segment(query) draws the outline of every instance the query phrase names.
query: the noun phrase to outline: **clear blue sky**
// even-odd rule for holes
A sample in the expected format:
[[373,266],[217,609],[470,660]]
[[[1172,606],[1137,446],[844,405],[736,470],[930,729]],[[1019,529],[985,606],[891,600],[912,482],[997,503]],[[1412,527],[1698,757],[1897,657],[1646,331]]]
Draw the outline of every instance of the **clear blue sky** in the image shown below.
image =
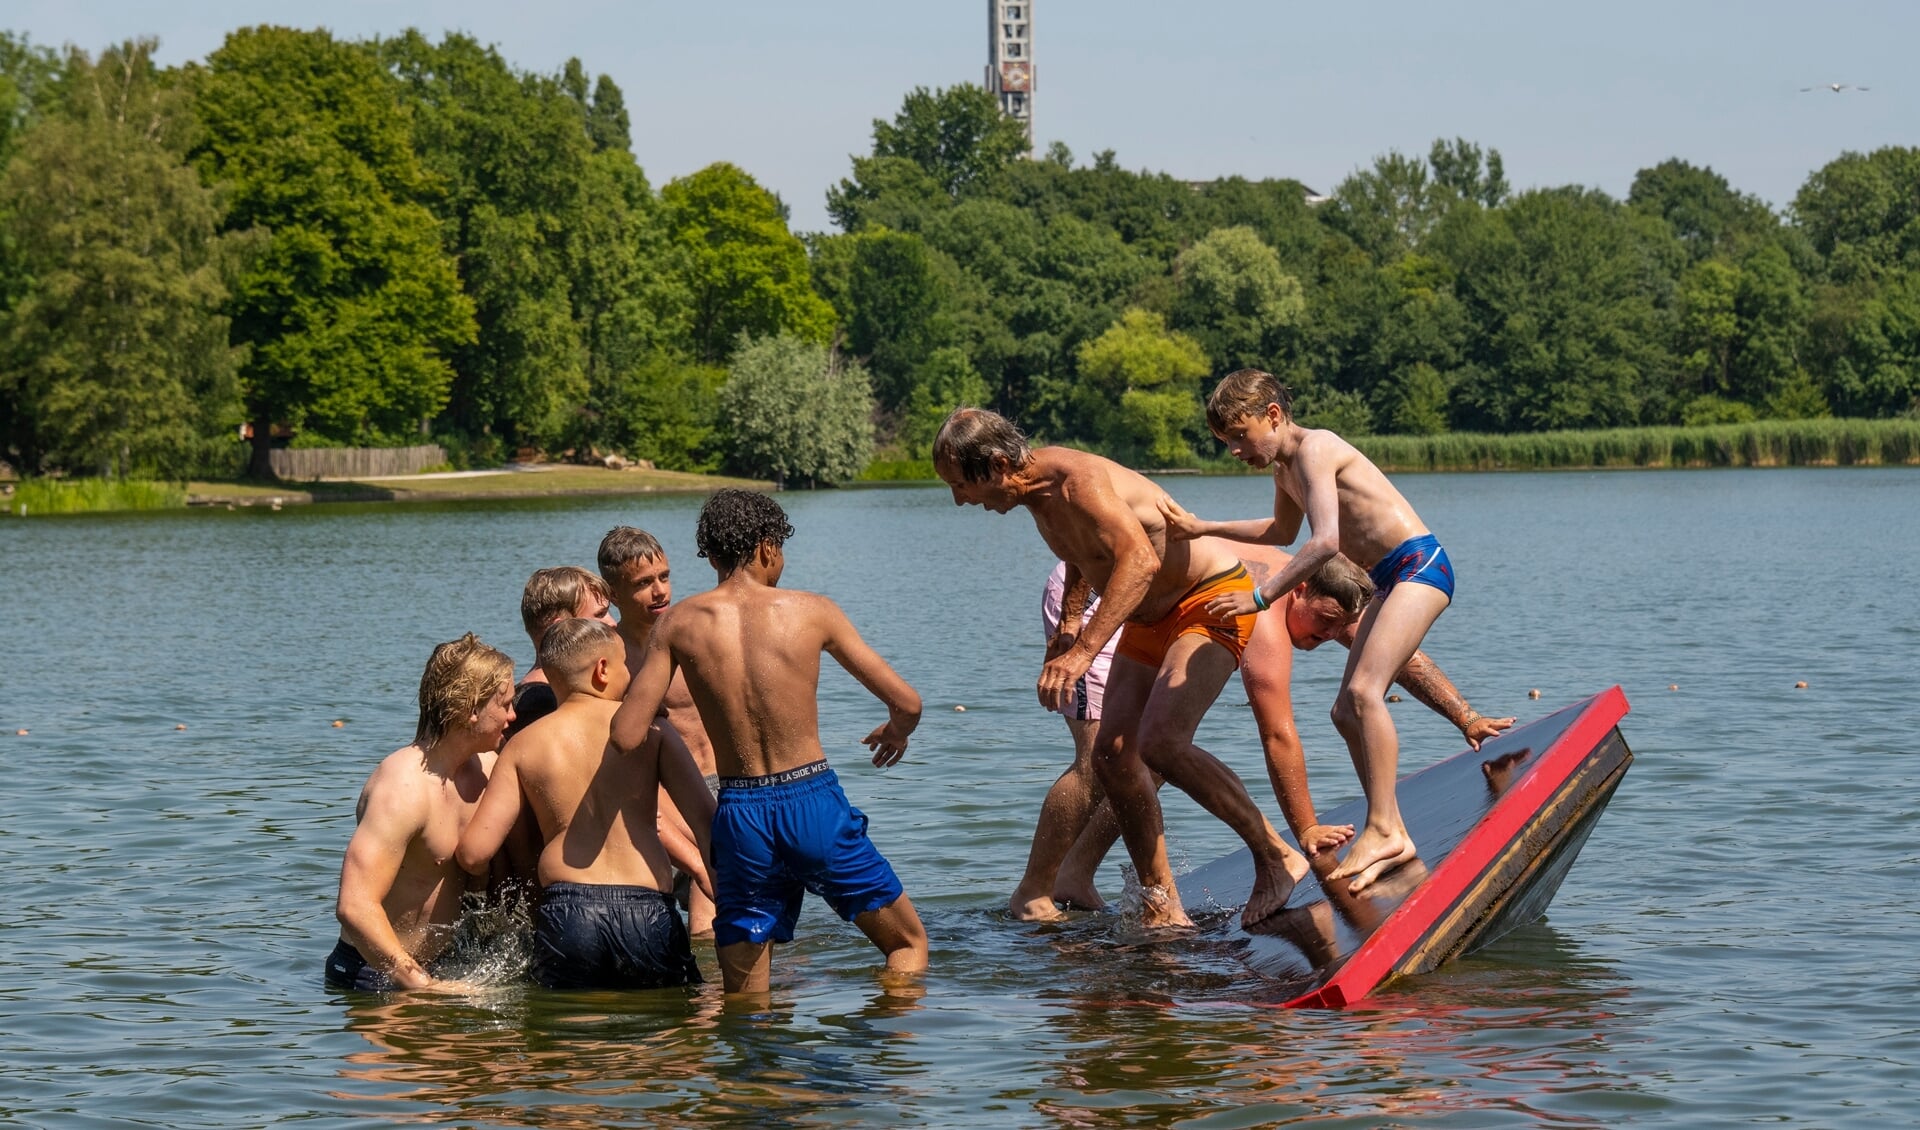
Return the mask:
[[[1305,4],[1255,0],[1190,0],[1163,6],[1132,0],[1036,0],[1038,144],[1064,140],[1081,160],[1110,147],[1123,165],[1197,179],[1229,174],[1295,177],[1323,191],[1389,148],[1422,154],[1434,136],[1462,136],[1500,149],[1515,187],[1580,183],[1624,195],[1636,170],[1674,155],[1715,168],[1738,188],[1784,206],[1810,172],[1845,150],[1920,144],[1920,78],[1913,78],[1920,5],[1907,0],[1621,1],[1572,6],[1518,2]],[[328,27],[341,36],[461,29],[495,45],[518,68],[551,72],[572,55],[621,84],[633,118],[634,151],[656,186],[723,158],[744,167],[790,203],[796,230],[825,229],[824,192],[870,144],[871,120],[893,115],[909,88],[981,81],[986,49],[985,0],[624,0],[328,0],[182,0],[6,0],[0,25],[46,45],[96,48],[131,35],[158,36],[166,63],[205,57],[232,27],[256,23]],[[1798,93],[1828,81],[1871,85],[1869,94]]]

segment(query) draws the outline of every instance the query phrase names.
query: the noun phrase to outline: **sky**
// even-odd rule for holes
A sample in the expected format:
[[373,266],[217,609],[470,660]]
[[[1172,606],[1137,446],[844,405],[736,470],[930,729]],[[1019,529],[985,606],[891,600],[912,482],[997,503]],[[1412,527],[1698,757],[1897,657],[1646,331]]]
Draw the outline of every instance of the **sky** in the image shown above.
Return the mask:
[[[1460,137],[1500,150],[1514,188],[1582,184],[1624,197],[1637,170],[1674,156],[1716,169],[1737,188],[1783,208],[1811,172],[1844,152],[1920,143],[1920,85],[1910,61],[1920,30],[1920,5],[1907,0],[1619,1],[1578,5],[1458,0],[1452,3],[1299,3],[1276,0],[1026,0],[1033,5],[1036,148],[1062,140],[1082,162],[1110,148],[1124,168],[1166,171],[1182,179],[1292,177],[1322,192],[1391,149],[1423,156],[1434,137]],[[554,72],[571,56],[622,86],[633,121],[634,152],[656,187],[721,159],[743,167],[790,205],[795,231],[828,229],[823,196],[870,147],[873,119],[892,117],[910,89],[982,81],[987,48],[987,0],[623,0],[252,0],[0,0],[0,26],[44,45],[94,49],[133,36],[158,37],[164,64],[205,58],[232,28],[260,23],[318,27],[352,39],[418,28],[433,38],[458,29],[494,45],[517,69]],[[1833,82],[1870,86],[1869,92],[1799,91]]]

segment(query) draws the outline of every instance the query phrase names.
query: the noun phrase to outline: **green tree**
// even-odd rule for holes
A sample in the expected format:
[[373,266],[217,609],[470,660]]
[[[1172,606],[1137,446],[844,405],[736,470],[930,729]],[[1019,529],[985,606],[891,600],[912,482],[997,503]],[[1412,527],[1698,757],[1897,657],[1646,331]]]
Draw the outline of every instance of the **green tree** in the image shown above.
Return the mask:
[[668,184],[662,192],[665,232],[675,258],[672,262],[687,292],[689,344],[694,355],[707,362],[724,361],[741,334],[757,337],[784,335],[824,344],[834,332],[834,309],[812,289],[805,245],[788,230],[781,203],[742,170],[723,161]]
[[784,487],[790,479],[803,479],[812,484],[847,482],[858,476],[872,458],[874,437],[872,420],[873,402],[866,373],[858,363],[842,361],[824,345],[787,335],[755,338],[743,336],[734,352],[726,383],[720,393],[720,417],[729,442],[732,466],[744,474],[773,478]]
[[1145,459],[1159,466],[1185,466],[1193,461],[1192,437],[1202,425],[1199,381],[1210,371],[1207,356],[1197,341],[1181,333],[1169,330],[1160,315],[1132,308],[1101,335],[1081,345],[1078,352],[1083,408],[1118,459]]
[[1824,259],[1829,277],[1837,283],[1876,278],[1895,269],[1920,267],[1920,147],[1886,147],[1865,155],[1849,151],[1812,174],[1794,198],[1793,213],[1796,223]]
[[1736,257],[1757,242],[1775,238],[1779,222],[1763,201],[1735,191],[1727,181],[1710,168],[1694,166],[1676,158],[1637,172],[1628,196],[1629,207],[1665,220],[1695,263],[1714,256]]
[[398,85],[367,52],[321,32],[262,27],[235,31],[195,74],[196,107],[206,128],[193,152],[204,177],[230,192],[229,230],[267,229],[265,249],[239,279],[231,306],[233,340],[251,348],[240,378],[254,433],[253,474],[270,474],[267,456],[272,426],[280,422],[342,443],[376,441],[412,430],[443,407],[453,372],[445,353],[474,339],[473,309],[441,244],[439,224],[423,202],[432,191],[416,154]]
[[1736,309],[1742,273],[1734,266],[1721,260],[1708,260],[1695,265],[1681,278],[1678,295],[1678,338],[1676,344],[1676,360],[1689,393],[1698,396],[1725,396],[1734,388],[1733,361],[1741,324]]
[[1278,254],[1249,227],[1241,226],[1215,230],[1180,254],[1174,263],[1177,292],[1172,323],[1198,340],[1223,372],[1246,367],[1272,368],[1284,333],[1301,321],[1305,311],[1305,299],[1299,281],[1283,269]]
[[982,87],[964,84],[932,91],[920,86],[907,95],[892,123],[876,119],[873,124],[873,157],[902,157],[918,165],[950,196],[958,197],[985,184],[1030,148],[1023,126],[1002,114],[996,97]]
[[220,212],[214,195],[182,160],[193,119],[182,92],[164,83],[153,64],[151,40],[111,47],[96,61],[73,49],[65,60],[62,104],[26,133],[0,184],[0,198],[13,202],[2,222],[33,285],[5,317],[5,364],[0,369],[0,389],[12,386],[32,423],[20,438],[28,469],[55,468],[120,476],[160,473],[186,477],[221,433],[230,445],[241,411],[235,378],[242,351],[228,345],[228,321],[218,312],[228,297],[227,280],[251,238],[245,234],[216,235]]
[[870,229],[854,237],[855,245],[847,281],[847,300],[852,310],[846,324],[848,350],[866,359],[880,408],[887,413],[899,412],[915,392],[914,375],[932,351],[951,342],[954,331],[943,310],[944,291],[931,251],[918,235]]
[[1498,207],[1507,200],[1511,190],[1505,177],[1503,159],[1497,149],[1484,149],[1462,137],[1451,140],[1436,139],[1430,148],[1428,161],[1435,183],[1460,198],[1487,208]]
[[724,454],[724,440],[720,433],[720,392],[727,377],[724,369],[681,361],[665,353],[654,353],[614,378],[613,384],[597,402],[603,421],[598,434],[607,443],[636,458],[649,460],[664,469],[706,473],[717,470]]
[[905,406],[899,430],[899,440],[907,455],[917,459],[930,457],[933,442],[944,419],[957,407],[987,404],[992,390],[970,363],[964,351],[956,347],[948,346],[935,349],[924,360],[914,374],[912,394]]
[[1638,424],[1672,367],[1648,266],[1664,254],[1652,240],[1674,238],[1663,226],[1649,233],[1623,207],[1597,191],[1569,188],[1525,192],[1501,209],[1452,216],[1435,238],[1436,248],[1457,270],[1456,292],[1463,301],[1471,329],[1464,349],[1462,378],[1454,393],[1456,424],[1480,430],[1519,431]]
[[[1824,399],[1836,413],[1844,416],[1879,417],[1912,412],[1920,407],[1920,271],[1897,271],[1876,282],[1857,281],[1848,286],[1825,288],[1816,299],[1812,319],[1812,349]],[[1785,390],[1791,395],[1805,395],[1799,390]]]

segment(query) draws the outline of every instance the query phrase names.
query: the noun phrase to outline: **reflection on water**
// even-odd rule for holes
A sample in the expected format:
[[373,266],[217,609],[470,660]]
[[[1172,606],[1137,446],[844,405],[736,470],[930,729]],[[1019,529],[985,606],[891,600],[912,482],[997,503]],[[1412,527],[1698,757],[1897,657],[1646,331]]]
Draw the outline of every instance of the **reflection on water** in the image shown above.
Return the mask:
[[[1120,913],[1021,925],[999,912],[1021,869],[1040,799],[1071,753],[1062,727],[1032,704],[1045,551],[1025,517],[958,512],[940,490],[790,494],[789,584],[828,592],[927,699],[928,713],[902,766],[870,770],[856,742],[877,721],[870,695],[830,670],[822,685],[822,740],[923,914],[934,965],[916,993],[883,988],[870,945],[816,902],[777,957],[767,998],[724,1001],[710,954],[706,987],[635,994],[550,993],[524,984],[519,918],[499,910],[458,951],[473,997],[335,995],[319,979],[353,799],[372,764],[411,734],[417,674],[431,644],[471,629],[526,661],[515,597],[533,567],[590,560],[608,526],[639,523],[668,544],[683,593],[709,583],[690,546],[697,499],[133,517],[0,525],[9,592],[0,603],[0,748],[9,784],[0,790],[0,1121],[9,1124],[634,1126],[920,1124],[939,1126],[1608,1125],[1631,1121],[1905,1125],[1920,1102],[1920,1022],[1911,1003],[1912,875],[1920,722],[1907,671],[1920,621],[1904,582],[1920,552],[1915,473],[1895,471],[1407,477],[1402,485],[1454,554],[1462,585],[1430,649],[1479,709],[1532,716],[1620,681],[1635,709],[1622,725],[1638,759],[1543,923],[1338,1014],[1278,1009],[1297,989],[1273,939],[1239,932],[1229,908],[1198,908],[1196,929],[1148,932]],[[1327,713],[1341,664],[1325,649],[1298,659],[1294,692],[1317,799],[1329,806],[1357,790]],[[1240,845],[1182,797],[1166,798],[1170,853],[1189,871]],[[1244,709],[1210,715],[1198,738],[1237,769],[1273,815]],[[1259,513],[1272,488],[1257,477],[1168,481],[1198,513]],[[1413,704],[1394,705],[1408,772],[1459,751],[1458,736]],[[1304,946],[1368,926],[1369,903],[1273,924]],[[1839,830],[1838,855],[1806,836]],[[1101,889],[1122,892],[1117,858]]]

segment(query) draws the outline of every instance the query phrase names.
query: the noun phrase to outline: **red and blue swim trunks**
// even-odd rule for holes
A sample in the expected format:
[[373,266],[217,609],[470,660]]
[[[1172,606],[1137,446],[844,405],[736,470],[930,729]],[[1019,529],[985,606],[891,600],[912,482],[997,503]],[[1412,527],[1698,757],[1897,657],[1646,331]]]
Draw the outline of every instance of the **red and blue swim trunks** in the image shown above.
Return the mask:
[[1368,571],[1375,586],[1375,600],[1383,600],[1398,583],[1415,582],[1441,590],[1451,601],[1454,591],[1454,571],[1448,556],[1435,537],[1429,533],[1408,539],[1387,554]]

